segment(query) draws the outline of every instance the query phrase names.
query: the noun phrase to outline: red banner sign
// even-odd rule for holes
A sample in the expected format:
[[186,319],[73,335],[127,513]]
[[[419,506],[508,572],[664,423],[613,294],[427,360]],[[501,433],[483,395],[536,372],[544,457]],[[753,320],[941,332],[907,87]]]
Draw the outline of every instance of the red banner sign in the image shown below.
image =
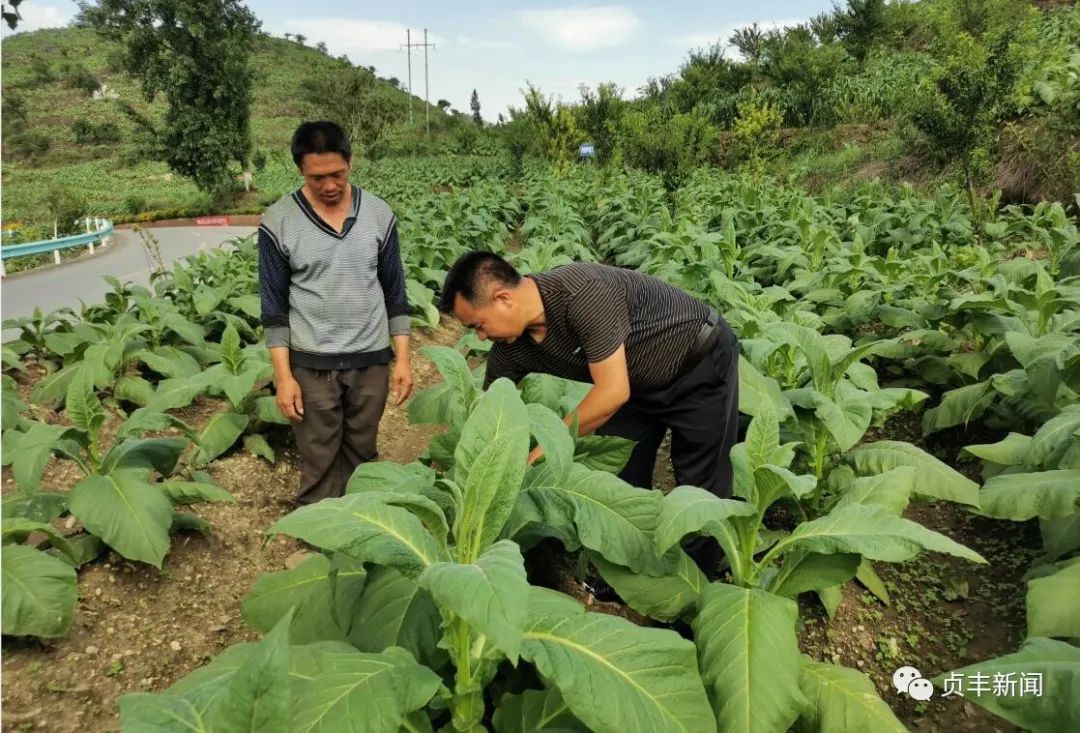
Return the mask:
[[229,217],[225,216],[212,216],[210,217],[204,217],[196,218],[195,223],[199,226],[225,226],[229,225]]

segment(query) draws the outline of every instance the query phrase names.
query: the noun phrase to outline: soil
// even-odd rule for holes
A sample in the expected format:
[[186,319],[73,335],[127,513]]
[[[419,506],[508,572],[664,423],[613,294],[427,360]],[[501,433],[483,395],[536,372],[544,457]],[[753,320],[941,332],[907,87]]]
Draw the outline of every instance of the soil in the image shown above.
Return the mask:
[[[79,569],[79,600],[69,636],[51,641],[3,638],[3,731],[119,731],[118,697],[133,691],[162,691],[233,644],[260,638],[241,618],[239,604],[261,573],[282,569],[302,546],[291,538],[277,537],[263,546],[265,529],[291,510],[299,479],[290,431],[284,428],[269,437],[278,459],[274,465],[237,449],[212,463],[208,469],[215,481],[234,495],[238,504],[200,504],[188,508],[211,524],[212,534],[176,533],[162,571],[109,553]],[[905,725],[914,731],[1010,731],[1017,730],[962,698],[935,698],[921,704],[891,689],[892,670],[910,664],[928,677],[1017,650],[1025,634],[1023,573],[1028,569],[1039,545],[1036,523],[1000,522],[978,517],[951,503],[911,504],[906,516],[981,553],[990,563],[981,567],[952,557],[927,554],[905,564],[874,564],[891,597],[887,606],[854,581],[845,586],[842,603],[831,620],[812,593],[801,597],[800,648],[816,659],[844,664],[867,674]],[[596,574],[551,540],[525,553],[530,581],[567,592],[594,611],[621,616],[635,623],[658,626],[624,606]],[[976,480],[978,464],[957,460],[962,445],[995,440],[1001,436],[945,431],[922,442],[919,415],[907,412],[867,435],[867,440],[892,439],[915,441]],[[400,462],[416,460],[437,428],[409,424],[405,410],[388,405],[380,429],[380,458]],[[413,334],[415,390],[431,386],[440,378],[433,364],[415,351],[426,344],[454,345],[463,333],[448,321],[437,332]],[[53,461],[45,469],[44,490],[66,490],[81,477],[72,463]],[[654,485],[667,492],[675,485],[666,438],[657,460]],[[182,419],[199,426],[224,405],[204,398],[181,412]],[[2,474],[4,493],[16,489],[7,467]],[[40,417],[56,423],[63,417],[53,412]],[[66,531],[76,529],[74,521],[60,520]]]

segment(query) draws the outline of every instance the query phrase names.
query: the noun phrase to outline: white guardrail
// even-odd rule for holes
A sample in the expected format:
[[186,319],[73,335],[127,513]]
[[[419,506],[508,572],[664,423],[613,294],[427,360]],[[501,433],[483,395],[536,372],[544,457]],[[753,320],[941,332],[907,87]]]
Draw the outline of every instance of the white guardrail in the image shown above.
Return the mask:
[[82,220],[86,228],[86,234],[73,235],[64,237],[55,237],[50,240],[12,245],[0,247],[0,277],[6,274],[2,262],[17,257],[41,254],[49,252],[53,252],[55,264],[61,264],[60,251],[68,248],[86,246],[92,255],[96,243],[103,247],[107,245],[114,231],[112,220],[88,217]]

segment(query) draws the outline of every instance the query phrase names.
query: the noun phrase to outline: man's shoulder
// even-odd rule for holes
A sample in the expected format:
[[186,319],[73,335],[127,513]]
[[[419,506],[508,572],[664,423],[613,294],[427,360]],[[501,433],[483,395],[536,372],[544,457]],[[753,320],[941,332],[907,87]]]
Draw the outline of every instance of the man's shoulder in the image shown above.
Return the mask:
[[388,222],[393,216],[392,210],[388,202],[384,199],[362,187],[356,186],[360,196],[361,206],[368,209],[380,219]]
[[291,215],[297,211],[297,206],[292,192],[284,195],[264,210],[261,219],[260,226],[269,229],[272,233],[276,233],[281,224]]

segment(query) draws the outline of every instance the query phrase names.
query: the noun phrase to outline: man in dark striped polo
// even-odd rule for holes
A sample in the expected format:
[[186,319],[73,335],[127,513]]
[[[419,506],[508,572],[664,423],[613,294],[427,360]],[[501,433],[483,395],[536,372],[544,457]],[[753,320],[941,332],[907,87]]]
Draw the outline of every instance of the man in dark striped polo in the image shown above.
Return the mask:
[[[299,504],[344,494],[345,485],[358,464],[377,459],[377,433],[390,385],[398,406],[408,397],[413,385],[409,348],[410,320],[395,217],[385,201],[350,183],[351,147],[341,127],[331,122],[304,122],[295,132],[290,149],[304,181],[304,186],[280,199],[265,211],[258,233],[261,315],[273,364],[277,403],[283,415],[293,423],[301,469]],[[392,375],[388,365],[395,360]]]
[[[516,382],[528,373],[541,372],[594,385],[576,409],[580,434],[619,435],[638,443],[620,477],[638,487],[651,487],[656,455],[667,428],[672,432],[671,456],[678,484],[702,487],[724,498],[732,495],[733,471],[729,453],[738,435],[738,349],[736,337],[723,319],[685,292],[649,275],[595,263],[576,263],[522,277],[503,259],[491,253],[473,252],[458,258],[446,277],[439,307],[475,330],[479,339],[492,339],[484,386],[503,376]],[[529,456],[532,463],[539,455],[539,449]]]

